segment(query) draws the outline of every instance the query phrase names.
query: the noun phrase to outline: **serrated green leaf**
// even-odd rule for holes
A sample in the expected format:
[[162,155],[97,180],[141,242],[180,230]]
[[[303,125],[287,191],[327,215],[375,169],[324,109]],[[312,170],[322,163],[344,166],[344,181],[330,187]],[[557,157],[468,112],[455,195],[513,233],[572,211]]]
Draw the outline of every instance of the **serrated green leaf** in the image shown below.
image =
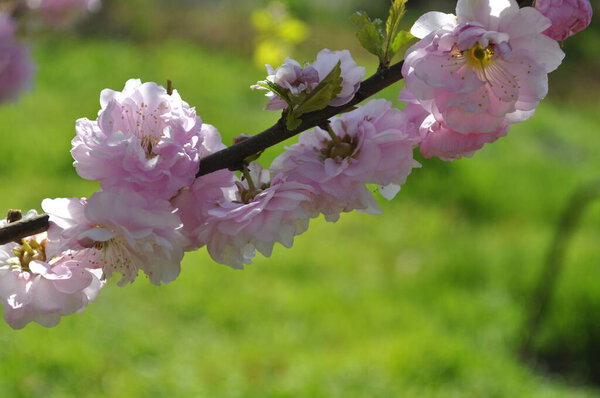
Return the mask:
[[364,11],[357,11],[352,15],[350,19],[360,28],[366,25],[373,25],[376,29],[380,36],[383,38],[385,37],[385,32],[383,28],[383,22],[378,18],[371,20],[367,13]]
[[373,54],[381,58],[384,52],[383,49],[383,38],[379,34],[376,29],[373,25],[364,25],[357,33],[357,37],[362,46],[368,51]]
[[392,4],[391,4],[388,17],[386,21],[386,25],[385,50],[382,64],[386,66],[390,63],[397,50],[395,51],[393,47],[393,43],[397,37],[399,32],[400,22],[406,11],[406,7],[405,7],[407,0],[392,0]]
[[366,50],[382,59],[384,52],[383,47],[383,43],[385,39],[385,33],[382,27],[382,21],[378,19],[371,21],[371,20],[365,11],[358,11],[350,18],[359,28],[356,35],[360,43]]
[[418,39],[412,35],[409,31],[401,30],[397,34],[393,39],[391,43],[390,50],[390,60],[396,53],[404,54],[409,47],[415,43]]
[[386,21],[386,35],[388,39],[395,37],[396,33],[399,28],[399,23],[406,11],[405,7],[407,0],[393,0],[390,8],[388,17]]

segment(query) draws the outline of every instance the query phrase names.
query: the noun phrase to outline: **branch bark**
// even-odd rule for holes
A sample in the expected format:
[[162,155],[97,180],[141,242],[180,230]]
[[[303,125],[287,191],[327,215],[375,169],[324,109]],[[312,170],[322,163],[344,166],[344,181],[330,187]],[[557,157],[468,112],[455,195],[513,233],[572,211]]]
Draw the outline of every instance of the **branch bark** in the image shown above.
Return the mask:
[[30,219],[13,222],[6,225],[0,229],[0,244],[4,244],[46,231],[49,227],[49,217],[47,214],[43,214]]
[[[361,83],[361,87],[350,102],[344,105],[335,107],[329,106],[321,110],[302,115],[302,123],[297,129],[291,130],[286,129],[283,117],[278,120],[273,126],[256,135],[225,149],[210,155],[202,159],[196,178],[222,169],[238,170],[246,158],[294,136],[304,131],[319,125],[334,116],[348,110],[359,103],[402,79],[401,69],[403,62],[399,62],[387,68],[381,68],[373,75]],[[34,218],[10,223],[0,229],[0,245],[46,231],[49,227],[49,215],[43,214]]]

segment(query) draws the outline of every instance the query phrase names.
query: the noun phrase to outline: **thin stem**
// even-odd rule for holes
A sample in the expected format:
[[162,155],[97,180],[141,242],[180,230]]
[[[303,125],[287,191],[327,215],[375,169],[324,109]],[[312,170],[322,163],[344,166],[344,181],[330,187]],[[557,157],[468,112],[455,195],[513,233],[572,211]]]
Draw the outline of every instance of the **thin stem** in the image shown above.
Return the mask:
[[248,184],[249,189],[251,192],[255,192],[257,190],[249,171],[248,167],[247,166],[243,166],[241,171],[244,177]]
[[323,128],[328,132],[328,134],[335,145],[341,144],[341,140],[340,139],[335,133],[332,129],[330,123],[326,123],[320,127]]

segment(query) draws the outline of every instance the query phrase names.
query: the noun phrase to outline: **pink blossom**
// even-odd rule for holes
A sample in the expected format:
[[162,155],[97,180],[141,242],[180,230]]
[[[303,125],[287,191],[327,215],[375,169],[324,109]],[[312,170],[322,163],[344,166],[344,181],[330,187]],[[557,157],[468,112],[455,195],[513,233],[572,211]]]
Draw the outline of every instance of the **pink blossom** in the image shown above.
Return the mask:
[[547,74],[559,65],[564,55],[557,42],[540,33],[550,27],[550,21],[531,7],[519,8],[514,0],[458,0],[457,15],[429,12],[418,19],[411,29],[412,34],[422,39],[407,51],[402,72],[406,82],[406,88],[413,93],[423,107],[449,128],[459,133],[468,134],[473,132],[492,133],[499,131],[504,125],[524,120],[532,115],[539,102],[547,93]]
[[28,47],[15,41],[14,35],[15,27],[13,22],[8,14],[0,12],[0,103],[6,102],[12,100],[16,100],[19,94],[30,86],[34,68],[29,55],[29,51]]
[[49,24],[56,26],[62,26],[70,23],[89,12],[97,11],[101,5],[101,0],[25,0],[28,7],[34,10],[39,10],[44,21]]
[[536,0],[535,4],[535,8],[545,16],[551,20],[552,26],[547,29],[543,33],[553,39],[561,41],[569,37],[586,28],[591,22],[593,11],[589,0]]
[[277,175],[270,181],[268,172],[262,170],[258,164],[252,162],[250,170],[253,186],[246,180],[236,181],[236,185],[225,190],[225,198],[208,210],[202,224],[196,230],[197,242],[207,245],[208,252],[215,261],[236,268],[242,268],[243,264],[250,264],[257,250],[265,256],[270,257],[275,241],[287,247],[292,247],[294,237],[307,229],[310,218],[316,215],[313,204],[314,196],[311,191],[311,187],[300,183],[285,180],[283,176]]
[[[207,243],[197,241],[198,229],[205,223],[208,216],[208,211],[219,205],[219,203],[225,200],[224,192],[234,187],[234,183],[235,173],[226,169],[222,169],[197,178],[190,187],[183,188],[171,201],[177,209],[177,214],[183,222],[182,232],[188,239],[191,244],[184,249],[189,250],[193,250],[205,245]],[[201,155],[203,157],[220,150],[226,148],[217,129],[213,126],[208,124],[203,124],[201,133],[203,140]]]
[[[317,86],[320,80],[318,72],[310,65],[303,67],[296,61],[287,57],[282,65],[275,69],[270,65],[266,65],[268,75],[267,80],[276,84],[288,91],[290,95],[297,96],[304,92],[309,92]],[[287,108],[288,104],[281,97],[270,91],[265,95],[270,99],[265,108],[267,110],[278,110]],[[253,84],[252,89],[264,89],[263,87]]]
[[[352,99],[365,75],[365,68],[358,66],[351,56],[349,50],[335,51],[325,49],[320,51],[315,62],[302,67],[298,62],[290,58],[286,59],[283,65],[274,70],[270,65],[266,65],[268,74],[267,80],[280,86],[291,96],[298,96],[303,93],[309,93],[331,72],[338,62],[340,62],[342,82],[342,91],[328,104],[334,106],[343,105]],[[271,110],[284,109],[288,107],[287,102],[272,92],[266,94],[270,101],[264,109]],[[266,89],[259,85],[252,85],[252,89]]]
[[341,92],[328,104],[332,106],[339,106],[347,103],[353,98],[366,74],[365,68],[357,65],[348,50],[334,51],[328,49],[324,49],[319,52],[315,61],[313,62],[312,67],[317,70],[319,77],[319,81],[324,79],[333,69],[338,62],[341,64],[342,88]]
[[48,231],[49,243],[54,249],[62,249],[95,248],[100,250],[101,265],[106,278],[110,277],[114,271],[122,274],[120,285],[134,281],[140,269],[147,275],[152,283],[156,284],[172,282],[178,276],[184,247],[188,245],[187,239],[180,233],[181,222],[174,209],[168,201],[148,198],[134,192],[122,190],[120,191],[101,191],[94,194],[89,200],[73,198],[45,199],[42,203],[42,207],[50,216],[51,227]]
[[497,131],[486,133],[479,133],[475,132],[467,134],[457,132],[449,128],[444,124],[438,121],[422,107],[410,92],[406,90],[402,90],[398,99],[408,103],[403,110],[415,124],[420,125],[419,131],[421,136],[420,150],[424,157],[428,158],[437,157],[445,161],[449,161],[463,157],[471,157],[475,151],[482,148],[485,143],[490,143],[495,141],[502,136],[506,135],[508,129],[508,125],[503,126]]
[[123,93],[106,89],[101,92],[101,108],[97,121],[79,119],[76,126],[77,134],[73,140],[71,153],[75,160],[74,165],[79,175],[84,178],[99,181],[103,189],[125,188],[164,199],[169,199],[175,195],[179,189],[192,183],[198,170],[202,145],[201,130],[201,120],[175,90],[170,96],[164,88],[154,83],[143,83],[139,80],[133,79],[127,82]]
[[[34,321],[46,327],[52,327],[59,323],[61,317],[82,311],[95,297],[104,283],[100,279],[101,272],[97,267],[97,251],[93,249],[55,253],[48,251],[46,247],[46,234],[42,233],[21,240],[21,244],[13,242],[0,246],[0,301],[4,309],[4,318],[13,329],[21,329],[28,323]],[[24,219],[37,215],[36,211],[30,211]],[[6,221],[1,220],[0,227],[6,225]]]
[[475,132],[467,134],[463,134],[452,130],[440,122],[436,121],[432,114],[424,120],[421,126],[420,131],[422,139],[420,146],[420,151],[426,158],[437,157],[445,161],[449,161],[463,157],[471,157],[477,150],[482,148],[485,143],[490,143],[507,134],[508,126],[506,125],[493,132],[485,133],[479,133]]
[[391,108],[391,102],[384,100],[373,100],[353,111],[331,119],[331,132],[318,128],[301,134],[298,143],[291,146],[273,162],[272,169],[286,176],[289,181],[296,181],[313,186],[317,194],[316,205],[329,221],[336,221],[340,213],[358,209],[375,215],[382,212],[365,184],[378,184],[381,191],[388,199],[394,197],[414,167],[420,164],[413,159],[413,149],[420,142],[418,129],[423,117],[416,117],[406,112]]

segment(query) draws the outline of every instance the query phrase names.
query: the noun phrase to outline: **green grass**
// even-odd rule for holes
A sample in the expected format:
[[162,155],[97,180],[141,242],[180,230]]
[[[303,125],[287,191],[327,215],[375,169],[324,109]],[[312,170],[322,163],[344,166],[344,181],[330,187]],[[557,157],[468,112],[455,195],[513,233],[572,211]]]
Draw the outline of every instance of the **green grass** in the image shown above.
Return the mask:
[[[84,313],[65,318],[51,330],[32,324],[17,332],[0,323],[0,392],[2,397],[567,397],[598,397],[600,392],[571,381],[537,374],[518,360],[515,351],[528,296],[539,269],[561,207],[577,184],[598,177],[600,141],[596,133],[600,120],[596,103],[567,108],[544,102],[533,120],[513,127],[510,135],[468,159],[447,163],[428,159],[411,177],[396,201],[383,204],[385,216],[347,214],[335,225],[317,219],[291,250],[278,247],[270,259],[259,258],[242,273],[213,263],[204,250],[186,255],[179,280],[158,288],[143,278],[123,289],[111,283]],[[261,131],[278,117],[273,113],[259,111],[265,103],[261,93],[251,92],[247,87],[264,75],[249,62],[180,42],[140,46],[119,42],[61,39],[42,39],[33,52],[39,63],[36,88],[18,103],[0,108],[0,209],[36,207],[44,197],[89,196],[97,185],[77,178],[68,153],[77,117],[95,118],[101,88],[121,89],[128,77],[164,82],[169,77],[206,122],[217,125],[226,136]],[[582,325],[578,310],[585,302],[585,316],[599,316],[600,299],[597,284],[599,275],[600,205],[590,209],[571,247],[551,315],[542,332],[542,343],[556,344],[556,336],[573,336]],[[265,157],[268,162],[277,151],[270,151]],[[399,88],[386,91],[391,99]]]

